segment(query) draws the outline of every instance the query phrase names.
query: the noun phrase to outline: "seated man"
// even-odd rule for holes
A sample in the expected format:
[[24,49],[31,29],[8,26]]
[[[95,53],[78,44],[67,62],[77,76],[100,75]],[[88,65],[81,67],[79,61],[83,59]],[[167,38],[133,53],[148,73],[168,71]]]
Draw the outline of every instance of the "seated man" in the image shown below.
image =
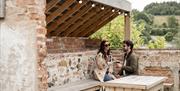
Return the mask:
[[129,40],[125,40],[124,42],[123,40],[123,45],[124,57],[122,67],[119,73],[120,76],[135,75],[139,74],[138,73],[138,62],[136,57],[134,53],[133,52],[133,46],[134,46],[133,42]]

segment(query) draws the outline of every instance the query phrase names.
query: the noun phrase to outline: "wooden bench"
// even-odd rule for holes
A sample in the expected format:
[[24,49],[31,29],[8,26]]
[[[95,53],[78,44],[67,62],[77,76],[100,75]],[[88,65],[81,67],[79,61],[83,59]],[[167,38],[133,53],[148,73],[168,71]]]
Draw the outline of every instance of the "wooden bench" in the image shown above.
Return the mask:
[[102,89],[101,88],[100,84],[101,82],[95,80],[89,79],[87,80],[83,80],[74,82],[67,84],[61,86],[48,88],[48,91],[94,91]]

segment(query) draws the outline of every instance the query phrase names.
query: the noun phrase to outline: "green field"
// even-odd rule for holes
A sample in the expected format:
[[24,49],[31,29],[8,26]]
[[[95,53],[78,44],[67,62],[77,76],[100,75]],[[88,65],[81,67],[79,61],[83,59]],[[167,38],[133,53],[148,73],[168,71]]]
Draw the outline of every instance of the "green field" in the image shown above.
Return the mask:
[[[169,16],[154,16],[154,23],[152,24],[157,25],[163,25],[161,24],[165,23],[167,24],[167,20]],[[180,24],[180,16],[175,16],[178,21],[179,26]]]

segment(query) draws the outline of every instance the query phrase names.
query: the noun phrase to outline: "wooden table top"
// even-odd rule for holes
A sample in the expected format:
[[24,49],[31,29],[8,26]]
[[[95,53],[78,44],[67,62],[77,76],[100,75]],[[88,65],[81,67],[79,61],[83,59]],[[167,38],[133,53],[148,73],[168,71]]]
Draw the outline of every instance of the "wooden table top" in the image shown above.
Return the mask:
[[103,85],[108,86],[118,87],[131,88],[146,89],[148,89],[157,85],[163,82],[166,78],[166,77],[150,76],[143,76],[134,75],[130,76],[124,77],[114,80],[105,82],[104,84],[103,82]]

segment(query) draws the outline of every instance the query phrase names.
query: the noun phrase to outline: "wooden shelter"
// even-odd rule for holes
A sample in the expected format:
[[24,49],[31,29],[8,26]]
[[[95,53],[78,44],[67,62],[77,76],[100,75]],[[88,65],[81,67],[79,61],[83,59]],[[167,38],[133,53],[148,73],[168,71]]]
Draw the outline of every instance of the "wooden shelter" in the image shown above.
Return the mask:
[[130,17],[131,5],[128,1],[124,0],[47,0],[46,11],[47,32],[47,36],[51,36],[70,37],[87,37],[94,33],[95,32],[103,26],[119,15],[124,15],[125,19],[124,17],[125,27],[124,25],[125,33],[125,39],[129,39],[130,35]]

